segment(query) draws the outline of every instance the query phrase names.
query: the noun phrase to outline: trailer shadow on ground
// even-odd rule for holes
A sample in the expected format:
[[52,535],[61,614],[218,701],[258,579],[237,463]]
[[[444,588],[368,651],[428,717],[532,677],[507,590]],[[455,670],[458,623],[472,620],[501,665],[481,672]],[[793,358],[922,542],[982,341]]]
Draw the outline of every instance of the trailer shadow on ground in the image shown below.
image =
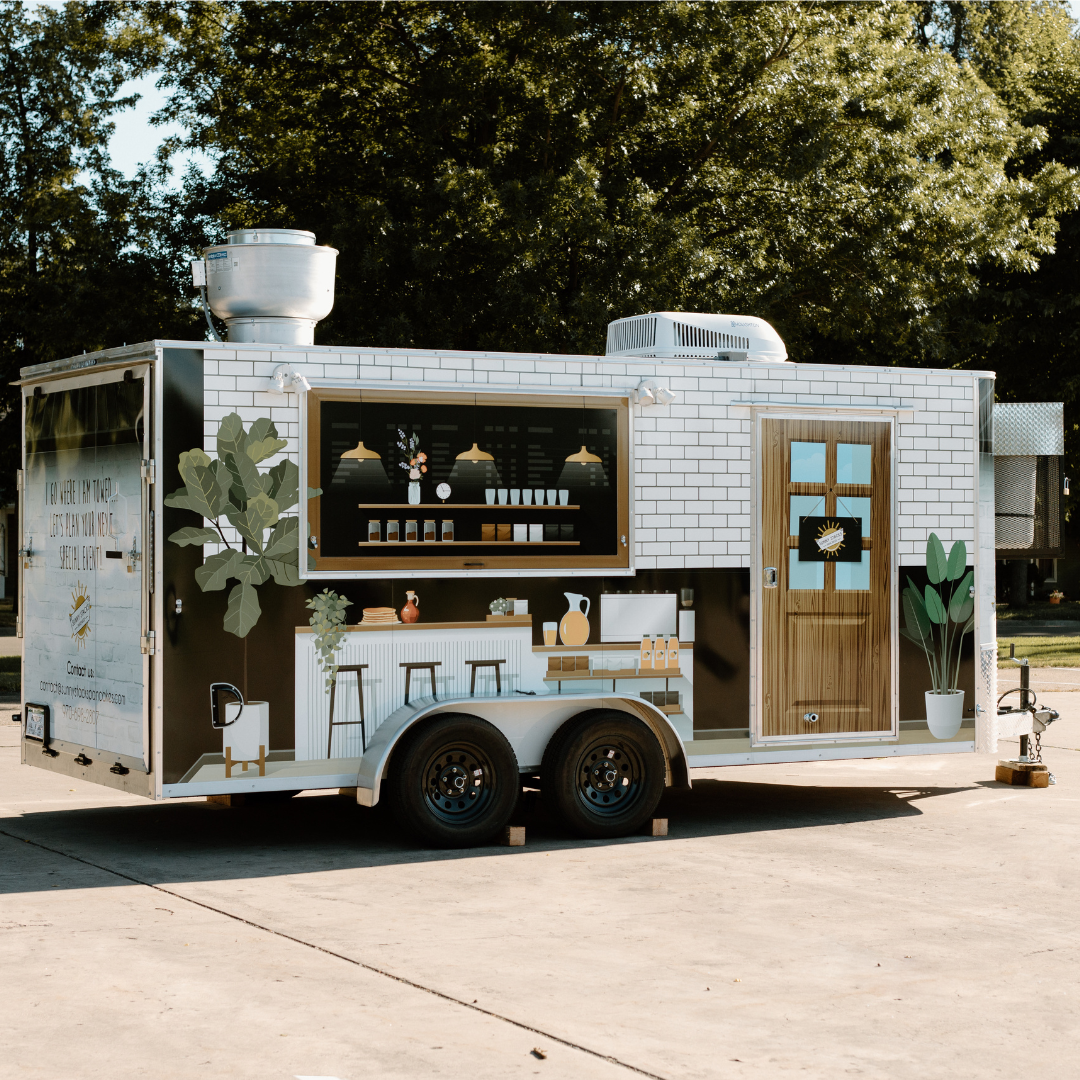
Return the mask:
[[[509,857],[525,852],[642,843],[660,843],[686,838],[808,828],[921,815],[917,802],[975,788],[971,786],[810,786],[695,779],[693,792],[666,792],[657,813],[670,821],[667,840],[638,835],[609,841],[572,838],[547,811],[537,793],[527,792],[515,821],[527,829],[526,848],[495,845],[463,850],[428,850],[403,833],[382,809],[365,810],[341,795],[312,795],[225,807],[189,800],[143,806],[134,805],[42,811],[0,820],[0,832],[152,884],[267,877],[468,858]],[[37,886],[24,874],[0,872],[0,894],[48,888],[86,888],[87,875],[57,876]],[[102,888],[119,884],[115,875],[91,875]]]

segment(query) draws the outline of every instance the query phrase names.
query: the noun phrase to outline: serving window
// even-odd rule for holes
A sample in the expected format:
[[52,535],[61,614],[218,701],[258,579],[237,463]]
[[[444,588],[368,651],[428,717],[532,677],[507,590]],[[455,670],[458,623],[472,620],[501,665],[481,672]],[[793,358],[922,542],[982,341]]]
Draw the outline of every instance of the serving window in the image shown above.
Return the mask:
[[310,487],[322,488],[322,495],[309,501],[309,529],[315,540],[316,570],[338,572],[407,569],[623,568],[629,566],[629,404],[626,398],[564,397],[314,389],[308,396],[308,466]]

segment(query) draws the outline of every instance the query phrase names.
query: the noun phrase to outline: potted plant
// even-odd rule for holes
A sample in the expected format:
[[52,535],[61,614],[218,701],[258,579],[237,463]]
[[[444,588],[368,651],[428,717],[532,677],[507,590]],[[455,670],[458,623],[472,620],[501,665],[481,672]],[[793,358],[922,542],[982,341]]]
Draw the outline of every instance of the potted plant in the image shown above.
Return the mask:
[[901,596],[905,626],[900,632],[922,649],[929,665],[933,689],[925,692],[926,716],[931,735],[939,739],[949,739],[956,735],[963,721],[964,691],[957,686],[963,637],[973,628],[974,594],[973,573],[966,570],[966,547],[963,541],[955,541],[947,558],[942,543],[933,532],[927,542],[926,567],[929,583],[921,594],[910,578]]
[[1064,593],[1059,590],[1054,590],[1049,595],[1049,602],[1056,605],[1061,603],[1064,598]]

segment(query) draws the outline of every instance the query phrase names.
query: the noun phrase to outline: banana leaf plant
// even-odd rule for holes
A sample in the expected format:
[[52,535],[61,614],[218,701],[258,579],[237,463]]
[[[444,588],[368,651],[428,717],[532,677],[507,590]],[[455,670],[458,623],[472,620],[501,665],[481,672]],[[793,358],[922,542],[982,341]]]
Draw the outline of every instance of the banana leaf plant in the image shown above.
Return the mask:
[[901,634],[922,648],[929,665],[934,693],[943,693],[958,689],[960,657],[963,638],[972,629],[974,622],[973,572],[966,570],[967,556],[964,541],[955,541],[947,557],[940,539],[932,532],[927,542],[926,567],[929,583],[921,592],[908,576],[908,587],[901,593],[904,624]]
[[[262,473],[256,465],[287,446],[270,419],[259,418],[246,431],[240,416],[233,412],[222,419],[217,435],[215,459],[198,447],[179,455],[179,471],[185,485],[165,497],[165,505],[193,511],[213,523],[213,527],[184,527],[167,538],[180,546],[222,542],[226,549],[209,556],[194,574],[202,592],[223,590],[230,579],[238,583],[230,590],[223,629],[244,639],[262,615],[256,588],[272,577],[279,585],[299,586],[299,518],[280,516],[298,503],[300,478],[297,464],[286,459]],[[222,518],[242,537],[238,548],[229,542],[222,527]],[[307,489],[308,499],[322,493],[320,489]]]

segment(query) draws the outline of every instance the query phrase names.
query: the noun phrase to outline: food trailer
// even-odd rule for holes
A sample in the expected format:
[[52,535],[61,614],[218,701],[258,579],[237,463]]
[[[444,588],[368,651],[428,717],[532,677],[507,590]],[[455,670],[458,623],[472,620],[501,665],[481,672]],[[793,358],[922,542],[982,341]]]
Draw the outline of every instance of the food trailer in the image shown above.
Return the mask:
[[[1050,503],[1035,490],[1061,459],[1061,406],[1032,405],[1034,421],[1010,428],[1009,452],[995,456],[992,372],[792,363],[772,326],[753,317],[657,311],[612,322],[604,356],[315,346],[314,327],[332,306],[335,252],[300,230],[238,230],[192,265],[214,341],[153,340],[24,369],[19,631],[24,640],[23,762],[154,799],[346,788],[366,807],[387,799],[409,827],[434,844],[478,844],[509,822],[523,786],[536,787],[569,828],[587,837],[625,835],[651,816],[665,787],[689,787],[694,768],[797,761],[994,751],[998,736],[1031,721],[997,715],[994,550],[1022,550]],[[920,636],[946,582],[956,648],[947,686],[938,686]],[[951,717],[930,716],[933,690],[952,696]]]

